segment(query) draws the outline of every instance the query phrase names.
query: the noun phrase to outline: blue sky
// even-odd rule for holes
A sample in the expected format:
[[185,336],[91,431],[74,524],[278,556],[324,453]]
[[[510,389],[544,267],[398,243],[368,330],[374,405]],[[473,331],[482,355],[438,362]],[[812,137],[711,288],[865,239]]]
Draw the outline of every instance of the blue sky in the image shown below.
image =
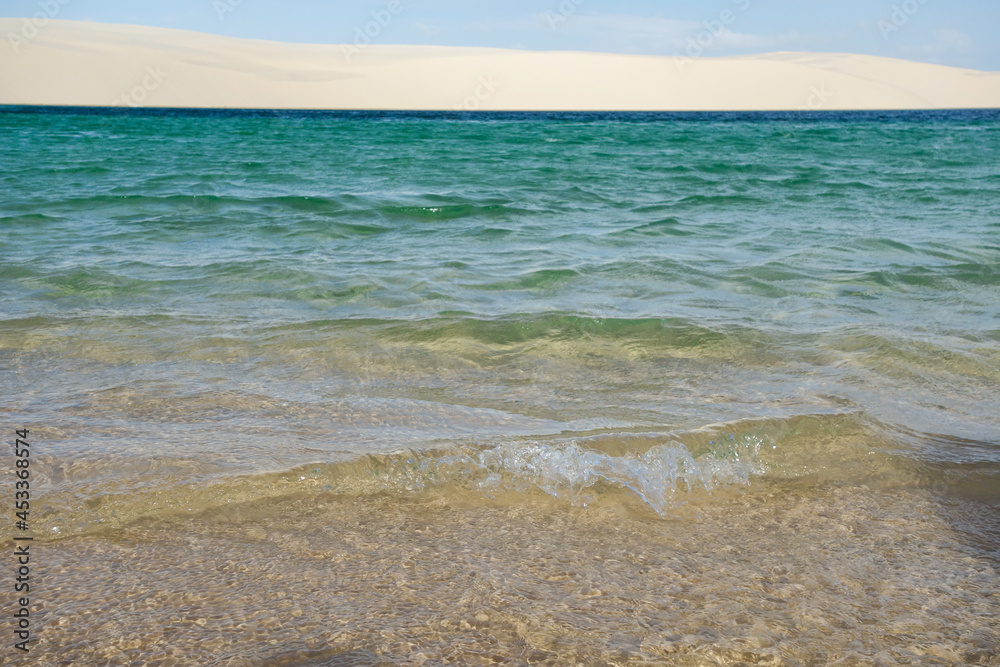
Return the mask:
[[[716,56],[785,50],[863,53],[1000,72],[1000,3],[996,0],[708,0],[700,2],[663,0],[383,0],[137,0],[0,0],[0,15],[15,17],[47,13],[61,19],[86,20],[186,29],[231,36],[308,43],[353,43],[367,26],[374,42],[388,44],[429,44],[549,50],[577,50],[660,55],[692,55]],[[370,23],[381,17],[384,25]]]

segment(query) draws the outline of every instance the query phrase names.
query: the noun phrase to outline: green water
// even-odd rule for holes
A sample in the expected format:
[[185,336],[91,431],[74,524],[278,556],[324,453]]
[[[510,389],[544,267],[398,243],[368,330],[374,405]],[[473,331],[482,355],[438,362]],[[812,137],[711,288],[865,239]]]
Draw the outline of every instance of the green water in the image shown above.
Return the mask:
[[[561,115],[111,113],[0,111],[0,397],[6,428],[30,427],[35,449],[33,534],[46,546],[42,623],[34,659],[99,664],[429,664],[492,662],[568,664],[949,664],[1000,660],[996,590],[1000,539],[1000,115],[993,111],[925,114]],[[87,601],[100,598],[102,626],[86,627]],[[197,575],[169,569],[190,548]]]

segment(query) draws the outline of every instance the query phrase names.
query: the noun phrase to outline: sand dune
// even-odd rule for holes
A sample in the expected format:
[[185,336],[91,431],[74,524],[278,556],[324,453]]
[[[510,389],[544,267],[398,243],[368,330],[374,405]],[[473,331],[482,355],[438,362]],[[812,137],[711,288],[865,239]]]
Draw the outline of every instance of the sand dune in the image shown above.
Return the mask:
[[0,19],[0,32],[8,43],[0,49],[0,104],[180,107],[341,109],[486,110],[743,110],[1000,108],[1000,72],[984,72],[853,54],[786,53],[699,59],[570,52],[537,52],[484,48],[370,45],[305,45],[230,38],[192,32],[147,27],[52,20],[39,29],[25,29],[24,19]]

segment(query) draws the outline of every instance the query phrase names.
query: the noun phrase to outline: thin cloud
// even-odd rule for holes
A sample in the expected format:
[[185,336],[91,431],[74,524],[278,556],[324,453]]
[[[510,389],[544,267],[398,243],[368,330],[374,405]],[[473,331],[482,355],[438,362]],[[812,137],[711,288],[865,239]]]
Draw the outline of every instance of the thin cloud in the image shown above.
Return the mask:
[[414,31],[420,34],[429,36],[439,34],[443,30],[439,27],[433,26],[420,22],[413,22],[411,25]]
[[[796,31],[782,34],[769,35],[739,32],[719,21],[701,22],[666,18],[629,15],[581,15],[566,24],[566,29],[585,33],[600,45],[615,44],[618,50],[641,53],[671,54],[685,51],[693,42],[701,45],[702,51],[718,53],[773,50],[807,46],[810,39]],[[729,24],[738,27],[739,14]]]
[[898,49],[896,54],[900,57],[942,64],[946,63],[956,66],[975,66],[974,57],[977,51],[976,45],[971,37],[965,33],[955,28],[942,28],[933,31],[931,41],[915,46],[905,46]]
[[966,34],[955,28],[943,28],[934,31],[934,40],[930,47],[940,49],[946,52],[965,53],[974,49],[973,40]]

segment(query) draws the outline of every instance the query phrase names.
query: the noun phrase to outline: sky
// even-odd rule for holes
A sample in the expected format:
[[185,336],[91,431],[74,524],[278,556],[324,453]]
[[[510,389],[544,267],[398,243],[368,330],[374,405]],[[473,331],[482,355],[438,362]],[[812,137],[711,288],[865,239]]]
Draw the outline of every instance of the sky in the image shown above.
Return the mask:
[[0,17],[36,16],[183,29],[236,37],[319,44],[381,43],[492,47],[537,50],[563,50],[674,56],[721,56],[782,51],[860,53],[1000,72],[1000,0],[706,0],[702,1],[646,0],[37,0],[0,0]]

